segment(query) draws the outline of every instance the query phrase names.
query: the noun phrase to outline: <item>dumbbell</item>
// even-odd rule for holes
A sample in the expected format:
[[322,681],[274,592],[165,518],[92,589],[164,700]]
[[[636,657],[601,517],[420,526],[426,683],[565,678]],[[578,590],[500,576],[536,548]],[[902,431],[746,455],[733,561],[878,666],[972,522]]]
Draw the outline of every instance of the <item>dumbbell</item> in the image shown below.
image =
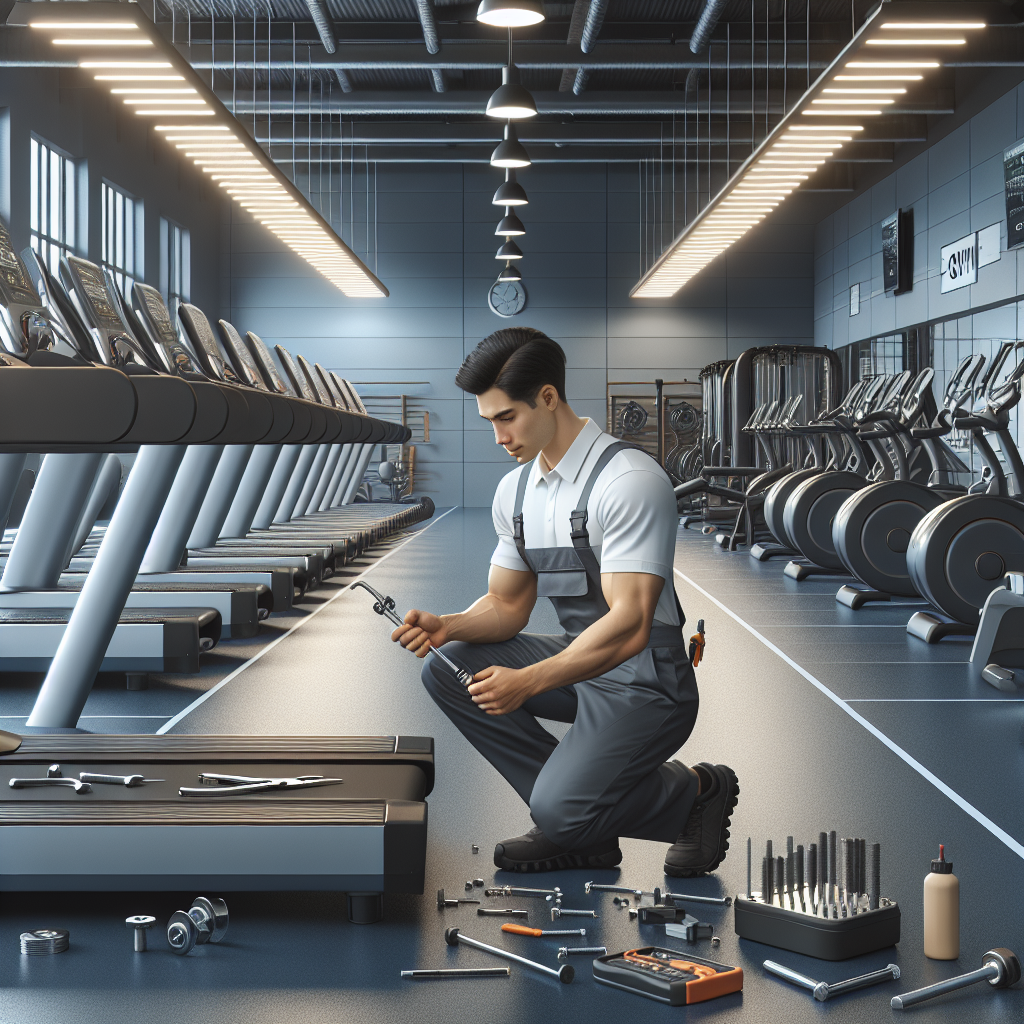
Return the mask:
[[178,910],[169,919],[167,927],[167,940],[173,952],[179,955],[186,955],[198,944],[221,941],[228,928],[229,920],[228,907],[223,899],[215,898],[197,897],[188,912]]

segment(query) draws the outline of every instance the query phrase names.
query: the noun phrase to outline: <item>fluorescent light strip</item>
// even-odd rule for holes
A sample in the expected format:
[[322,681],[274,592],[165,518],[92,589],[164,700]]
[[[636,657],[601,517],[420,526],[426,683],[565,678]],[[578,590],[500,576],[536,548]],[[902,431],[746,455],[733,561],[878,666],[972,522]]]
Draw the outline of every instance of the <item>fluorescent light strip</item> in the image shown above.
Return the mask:
[[934,46],[963,45],[968,41],[964,38],[936,39],[888,39],[881,38],[867,40],[865,45],[874,46]]
[[35,29],[66,31],[89,30],[119,30],[138,31],[138,25],[133,22],[65,22],[29,22],[28,27]]
[[823,89],[823,93],[831,94],[854,95],[860,96],[867,95],[885,95],[904,94],[907,92],[906,88],[899,87],[883,88],[847,88],[827,88]]
[[80,61],[78,67],[84,69],[170,69],[173,65],[169,62],[152,62],[100,61]]
[[141,116],[214,116],[213,110],[201,110],[189,109],[185,110],[163,109],[136,109],[135,114]]
[[892,69],[937,68],[941,66],[939,62],[935,61],[904,61],[890,62],[852,61],[846,63],[844,67],[851,68],[859,68],[870,69],[875,68]]
[[188,94],[195,95],[197,91],[193,88],[185,87],[120,87],[110,89],[111,94],[118,95],[157,94],[163,95],[172,94]]
[[986,22],[886,22],[881,25],[881,29],[890,30],[975,30],[987,28]]
[[[884,112],[879,109],[854,109],[841,111],[842,113],[857,116],[877,116]],[[839,111],[833,110],[805,110],[801,112],[801,116],[834,116]]]
[[150,39],[140,38],[134,39],[65,39],[61,38],[50,40],[55,46],[93,46],[116,47],[144,47],[154,45]]
[[834,76],[834,81],[849,81],[853,82],[868,81],[919,81],[923,80],[924,75],[902,75],[898,74],[890,75],[840,75]]
[[158,81],[184,81],[184,77],[179,75],[93,75],[95,81],[117,81],[132,82],[137,81],[141,82]]

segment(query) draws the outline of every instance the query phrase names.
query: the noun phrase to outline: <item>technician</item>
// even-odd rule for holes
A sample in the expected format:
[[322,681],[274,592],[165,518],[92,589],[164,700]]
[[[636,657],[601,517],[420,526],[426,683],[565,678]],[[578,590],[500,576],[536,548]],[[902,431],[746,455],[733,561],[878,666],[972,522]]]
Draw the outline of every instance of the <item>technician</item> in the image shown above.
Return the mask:
[[[565,398],[565,354],[558,344],[534,328],[509,328],[490,335],[466,358],[455,379],[460,389],[477,396],[478,413],[493,425],[496,441],[521,464],[498,483],[491,512],[499,542],[491,558],[488,592],[463,613],[439,615],[412,609],[392,638],[423,659],[436,646],[475,676],[467,690],[438,658],[427,660],[421,678],[434,701],[528,804],[535,827],[524,835],[497,843],[493,860],[500,869],[530,872],[579,867],[612,867],[620,862],[619,836],[669,843],[664,872],[688,878],[714,870],[726,856],[730,818],[739,791],[734,771],[704,762],[690,768],[671,758],[689,738],[698,713],[698,689],[682,631],[683,617],[671,578],[678,518],[671,481],[653,458],[603,432],[592,420],[577,417]],[[558,636],[524,633],[538,596],[550,598],[565,634]],[[538,717],[573,724],[560,742],[537,721]]]

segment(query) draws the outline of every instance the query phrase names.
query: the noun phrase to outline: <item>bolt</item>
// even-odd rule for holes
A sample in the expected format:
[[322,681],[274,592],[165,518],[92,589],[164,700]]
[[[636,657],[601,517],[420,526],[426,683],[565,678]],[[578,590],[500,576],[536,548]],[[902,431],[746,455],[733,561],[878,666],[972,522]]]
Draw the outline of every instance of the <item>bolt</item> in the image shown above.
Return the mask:
[[553,898],[560,898],[562,894],[560,888],[548,889],[529,888],[506,885],[485,889],[485,895],[492,896],[542,897],[549,900]]
[[558,907],[551,907],[551,919],[556,920],[561,917],[585,917],[598,918],[597,912],[592,910],[570,909]]
[[147,938],[146,931],[155,924],[155,917],[144,915],[134,915],[126,918],[126,926],[134,929],[134,948],[135,952],[142,952],[147,950]]
[[465,891],[471,891],[473,888],[473,882],[468,879],[465,883]]
[[59,778],[63,777],[61,768],[59,764],[51,764],[47,770],[47,778]]
[[528,918],[528,911],[523,909],[516,909],[508,908],[504,909],[486,908],[481,907],[477,909],[478,916],[506,916]]
[[450,899],[446,898],[444,888],[437,890],[437,909],[442,910],[448,907],[456,907],[462,904],[478,904],[481,902],[476,899]]
[[479,847],[477,844],[473,844],[471,848],[471,852],[474,854],[478,854],[479,852]]
[[629,919],[634,921],[638,916],[638,910],[634,908],[630,908],[628,911]]
[[476,887],[483,887],[485,883],[483,878],[478,878],[473,880],[473,885]]
[[623,893],[638,897],[645,895],[644,891],[622,886],[599,884],[591,881],[585,882],[585,893],[589,894],[593,891],[604,892]]
[[711,941],[711,946],[717,946],[720,944],[721,940],[719,936],[712,936]]
[[598,956],[607,954],[607,947],[602,946],[598,947],[560,947],[557,955],[559,959],[564,959],[570,956],[577,955],[591,955]]

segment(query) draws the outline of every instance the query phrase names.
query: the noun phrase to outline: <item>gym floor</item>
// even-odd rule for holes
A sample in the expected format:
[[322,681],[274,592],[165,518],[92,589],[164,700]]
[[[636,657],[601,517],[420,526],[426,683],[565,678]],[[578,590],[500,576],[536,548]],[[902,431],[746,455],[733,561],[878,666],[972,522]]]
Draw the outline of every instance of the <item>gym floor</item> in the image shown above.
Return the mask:
[[[676,584],[691,627],[704,617],[709,648],[698,674],[703,704],[697,725],[680,758],[728,763],[738,772],[741,788],[729,856],[714,877],[670,884],[672,889],[711,895],[737,894],[746,887],[745,838],[753,836],[757,871],[766,838],[781,846],[789,834],[806,845],[827,829],[882,843],[882,893],[902,905],[900,946],[842,963],[823,962],[736,938],[729,908],[707,907],[697,916],[715,924],[722,944],[696,943],[694,953],[745,969],[744,992],[686,1009],[670,1008],[595,984],[586,959],[576,960],[577,980],[570,986],[514,967],[511,978],[411,983],[398,975],[410,967],[495,966],[500,962],[474,950],[445,946],[443,928],[454,925],[487,942],[500,936],[497,922],[477,918],[473,907],[437,911],[435,889],[461,896],[467,878],[530,883],[493,870],[492,845],[531,826],[525,806],[436,709],[420,687],[417,663],[388,640],[389,627],[374,615],[367,595],[332,582],[286,620],[274,617],[261,640],[229,645],[200,677],[157,679],[148,691],[129,693],[105,680],[91,696],[83,726],[97,731],[280,734],[409,734],[435,737],[437,765],[424,896],[387,896],[385,922],[367,927],[348,924],[341,894],[225,894],[232,919],[226,940],[181,958],[168,954],[157,930],[149,953],[136,955],[122,921],[133,912],[165,918],[197,894],[6,895],[0,917],[0,1022],[265,1022],[585,1022],[721,1018],[793,1024],[828,1018],[859,1023],[892,1019],[891,995],[979,967],[984,950],[1003,945],[1022,953],[1019,894],[1024,889],[1022,703],[969,678],[969,643],[953,640],[930,648],[903,632],[912,607],[878,606],[855,612],[835,604],[836,579],[797,583],[782,576],[783,563],[756,564],[744,553],[726,553],[695,531],[679,531]],[[457,508],[397,537],[356,568],[398,604],[447,611],[464,607],[484,589],[493,536],[488,510]],[[564,889],[566,905],[597,908],[585,942],[618,950],[657,940],[659,929],[630,922],[608,895],[583,896],[588,878],[646,889],[664,885],[662,845],[624,839],[621,870],[552,872],[532,879]],[[958,962],[928,961],[922,953],[921,882],[942,841],[961,881],[961,956]],[[997,991],[980,984],[906,1012],[935,1021],[1010,1021],[1024,1019],[1024,989]],[[767,957],[829,982],[898,962],[902,980],[822,1003],[762,972]],[[54,957],[20,957],[16,935],[46,925],[70,929],[70,952]],[[17,730],[32,702],[30,680],[4,682],[0,694],[0,726]],[[559,940],[504,936],[508,948],[553,965]],[[536,611],[531,629],[554,633],[557,621],[547,605]],[[539,904],[520,899],[536,926],[545,923]]]

